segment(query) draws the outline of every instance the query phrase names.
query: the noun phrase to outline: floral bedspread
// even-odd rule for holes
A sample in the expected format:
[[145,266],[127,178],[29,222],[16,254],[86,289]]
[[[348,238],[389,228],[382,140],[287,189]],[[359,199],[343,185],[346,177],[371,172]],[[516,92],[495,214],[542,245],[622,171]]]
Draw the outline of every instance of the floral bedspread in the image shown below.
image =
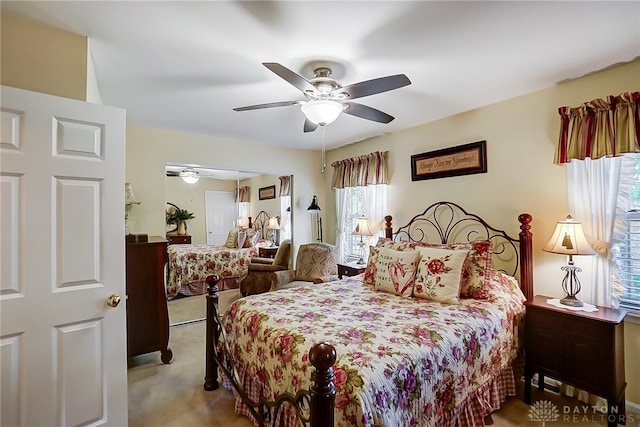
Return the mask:
[[216,274],[223,276],[234,276],[239,275],[241,279],[246,277],[251,256],[257,256],[258,251],[257,247],[234,249],[222,246],[183,244],[173,244],[168,246],[168,279],[166,285],[167,297],[174,297],[179,293],[185,295],[197,295],[206,293],[206,279],[209,275]]
[[[422,299],[404,298],[375,290],[373,286],[362,283],[362,276],[349,277],[335,282],[289,289],[241,298],[230,307],[223,321],[224,330],[244,388],[253,399],[261,395],[272,400],[279,394],[309,387],[312,368],[308,360],[309,349],[317,342],[328,341],[336,347],[337,359],[334,368],[336,392],[335,426],[453,426],[484,425],[483,418],[498,407],[506,396],[515,394],[512,364],[519,351],[518,329],[524,314],[524,298],[514,278],[494,272],[495,283],[489,300],[464,299],[458,304],[444,304]],[[281,425],[298,425],[290,411]],[[236,412],[248,415],[237,395]]]

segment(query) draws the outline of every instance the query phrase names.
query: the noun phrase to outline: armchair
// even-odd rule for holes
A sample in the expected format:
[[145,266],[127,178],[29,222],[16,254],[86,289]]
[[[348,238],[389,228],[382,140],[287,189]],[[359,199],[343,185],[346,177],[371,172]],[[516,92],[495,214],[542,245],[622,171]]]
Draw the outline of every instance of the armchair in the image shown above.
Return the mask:
[[287,239],[282,242],[279,247],[274,258],[252,257],[248,269],[248,275],[240,282],[240,291],[243,296],[251,295],[266,292],[273,288],[276,284],[276,280],[275,272],[289,269],[289,261],[290,257],[291,241]]
[[320,242],[305,244],[300,246],[297,257],[295,270],[284,270],[275,272],[277,282],[271,288],[271,290],[285,289],[299,286],[326,282],[338,279],[337,271],[338,253],[338,247],[327,243]]

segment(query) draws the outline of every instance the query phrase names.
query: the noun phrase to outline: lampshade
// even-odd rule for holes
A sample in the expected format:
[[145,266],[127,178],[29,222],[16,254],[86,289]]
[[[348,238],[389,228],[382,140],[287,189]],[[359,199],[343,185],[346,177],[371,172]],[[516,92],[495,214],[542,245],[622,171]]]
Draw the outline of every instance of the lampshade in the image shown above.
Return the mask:
[[132,185],[131,183],[125,183],[125,205],[140,204],[140,203],[136,198],[133,192]]
[[321,209],[318,204],[317,197],[315,194],[312,199],[312,201],[310,205],[307,209],[307,213],[313,214],[314,213],[320,213]]
[[569,214],[565,220],[558,221],[554,234],[543,250],[549,252],[568,255],[594,255],[595,252],[586,239],[580,221],[573,219]]
[[305,103],[301,106],[301,110],[305,114],[306,118],[317,125],[324,126],[329,124],[336,120],[344,108],[342,104],[336,101],[319,99],[321,100],[312,100]]
[[271,230],[279,229],[281,229],[280,228],[277,217],[270,217],[269,220],[267,227],[267,229],[273,229]]
[[372,236],[373,232],[371,231],[369,226],[368,219],[364,217],[360,217],[362,218],[358,218],[358,222],[354,231],[350,234],[354,235],[367,236]]
[[180,176],[183,180],[186,183],[190,184],[194,184],[198,182],[199,178],[199,173],[196,171],[192,169],[185,169],[180,172]]

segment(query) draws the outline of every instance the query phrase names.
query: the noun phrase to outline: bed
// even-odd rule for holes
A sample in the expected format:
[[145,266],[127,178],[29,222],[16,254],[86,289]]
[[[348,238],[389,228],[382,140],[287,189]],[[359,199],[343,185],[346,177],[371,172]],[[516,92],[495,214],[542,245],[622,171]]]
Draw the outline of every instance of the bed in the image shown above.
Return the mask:
[[[231,231],[225,245],[174,244],[168,246],[168,270],[166,286],[166,291],[168,298],[174,298],[178,296],[189,296],[205,294],[207,289],[206,278],[211,275],[219,275],[225,277],[237,277],[239,281],[247,275],[248,265],[252,256],[258,256],[258,248],[262,245],[270,245],[270,241],[260,239],[265,231],[270,217],[265,211],[260,211],[254,220],[250,216],[248,228],[257,234],[247,235],[241,248],[236,247],[238,242],[237,232],[234,240],[233,231]],[[248,242],[253,236],[253,241]]]
[[371,255],[365,274],[325,284],[284,290],[242,298],[231,305],[222,320],[217,316],[216,285],[212,280],[207,297],[207,360],[204,389],[218,388],[217,367],[221,370],[225,386],[233,390],[236,400],[236,412],[249,416],[256,425],[294,426],[303,421],[313,426],[389,426],[408,425],[431,426],[482,426],[486,416],[498,408],[507,395],[515,395],[515,377],[521,370],[521,331],[525,300],[532,297],[532,281],[530,214],[519,215],[520,231],[518,239],[490,226],[479,217],[450,202],[437,202],[393,232],[390,216],[386,218],[389,241],[380,244],[413,252],[416,246],[429,247],[424,253],[453,253],[452,246],[490,242],[491,263],[483,279],[483,293],[447,303],[381,291],[372,272]]

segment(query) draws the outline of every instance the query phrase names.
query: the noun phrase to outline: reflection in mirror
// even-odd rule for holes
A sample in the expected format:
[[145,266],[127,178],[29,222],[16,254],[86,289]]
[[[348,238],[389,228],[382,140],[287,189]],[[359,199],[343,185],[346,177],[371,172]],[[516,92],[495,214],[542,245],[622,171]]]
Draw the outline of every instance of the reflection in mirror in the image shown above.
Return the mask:
[[[247,171],[225,170],[190,164],[167,163],[165,167],[166,172],[165,191],[167,206],[179,211],[188,211],[193,217],[187,220],[185,234],[178,234],[180,227],[174,224],[167,224],[167,239],[170,244],[192,245],[192,250],[198,245],[221,246],[226,244],[231,230],[238,226],[246,228],[261,214],[267,218],[260,228],[260,232],[255,241],[256,254],[273,256],[280,241],[292,238],[292,217],[291,213],[292,177],[289,173],[281,175]],[[176,284],[168,270],[167,279],[167,294],[172,298],[169,302],[170,324],[203,318],[203,304],[187,302],[195,298],[182,298],[175,288],[191,278],[181,278],[181,284]],[[206,288],[196,283],[191,283],[185,294],[198,295],[197,299],[203,298]],[[172,264],[171,258],[167,267],[170,269]],[[187,246],[180,250],[190,250]],[[177,246],[169,252],[176,251]]]

